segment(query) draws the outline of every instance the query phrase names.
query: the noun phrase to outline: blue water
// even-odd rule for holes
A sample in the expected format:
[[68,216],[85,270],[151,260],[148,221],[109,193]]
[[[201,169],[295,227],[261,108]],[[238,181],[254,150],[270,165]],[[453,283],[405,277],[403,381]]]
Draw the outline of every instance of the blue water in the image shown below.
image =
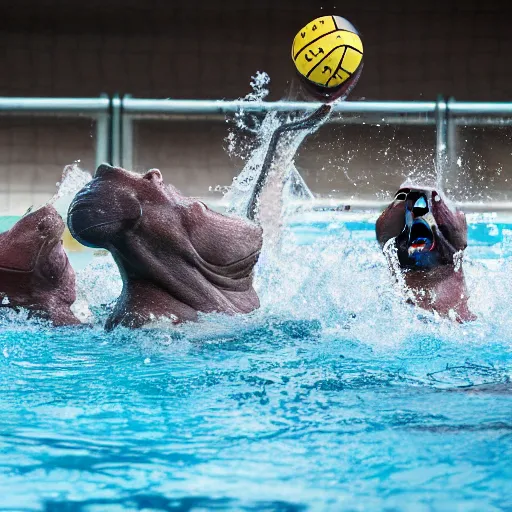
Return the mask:
[[264,255],[257,274],[263,309],[245,317],[204,316],[200,323],[173,329],[163,327],[134,332],[120,330],[107,335],[101,330],[102,302],[119,284],[108,258],[101,258],[78,274],[82,297],[88,297],[97,322],[89,329],[52,329],[26,321],[22,315],[0,317],[0,511],[173,511],[236,510],[262,511],[343,510],[483,511],[512,510],[512,345],[510,225],[486,221],[472,223],[466,270],[473,308],[480,318],[473,325],[454,325],[408,307],[393,290],[384,261],[373,239],[373,223],[365,220],[342,222],[335,217],[295,223],[278,261]]

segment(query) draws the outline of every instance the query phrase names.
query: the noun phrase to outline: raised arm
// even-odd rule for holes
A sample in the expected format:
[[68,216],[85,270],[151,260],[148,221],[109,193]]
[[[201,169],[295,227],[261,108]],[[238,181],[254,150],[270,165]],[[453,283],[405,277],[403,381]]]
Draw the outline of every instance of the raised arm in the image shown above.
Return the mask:
[[254,186],[247,210],[247,217],[251,220],[255,220],[257,209],[257,205],[259,197],[267,181],[279,140],[282,134],[289,131],[308,130],[318,127],[329,115],[333,107],[328,104],[324,104],[310,115],[296,121],[286,123],[278,127],[272,136],[260,173]]

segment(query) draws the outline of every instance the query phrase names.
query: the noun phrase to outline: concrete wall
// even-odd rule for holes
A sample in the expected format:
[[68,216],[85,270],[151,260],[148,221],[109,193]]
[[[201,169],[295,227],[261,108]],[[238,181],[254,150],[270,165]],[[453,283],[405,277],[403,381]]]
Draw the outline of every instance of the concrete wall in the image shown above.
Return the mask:
[[[294,72],[288,53],[295,31],[314,17],[332,12],[347,17],[361,29],[365,45],[365,69],[352,99],[435,99],[439,92],[463,100],[510,100],[512,38],[510,27],[512,5],[499,0],[455,0],[412,2],[408,0],[363,0],[330,6],[311,0],[206,1],[132,0],[4,0],[0,5],[0,96],[96,96],[103,92],[129,94],[140,97],[207,98],[236,98],[248,93],[250,76],[260,69],[271,74],[272,100],[282,97]],[[418,171],[432,174],[433,133],[428,128],[379,128],[349,126],[324,129],[302,147],[297,163],[317,193],[374,197],[396,187],[404,176]],[[94,163],[95,127],[85,121],[0,118],[0,210],[24,208],[52,194],[63,166],[79,158],[88,169]],[[185,123],[143,122],[136,126],[135,168],[160,167],[167,178],[188,193],[206,195],[211,185],[228,185],[242,162],[229,160],[222,148],[227,125],[217,122]],[[510,130],[479,130],[464,130],[459,139],[465,155],[459,173],[451,177],[453,192],[462,196],[488,194],[508,198],[511,152]]]

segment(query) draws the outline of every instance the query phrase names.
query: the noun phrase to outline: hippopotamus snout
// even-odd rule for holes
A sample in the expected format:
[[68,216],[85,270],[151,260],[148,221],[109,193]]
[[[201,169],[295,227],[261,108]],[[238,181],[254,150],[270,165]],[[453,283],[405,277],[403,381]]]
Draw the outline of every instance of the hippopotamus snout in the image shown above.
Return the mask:
[[38,259],[43,259],[57,247],[61,250],[61,238],[65,229],[65,225],[61,217],[52,205],[46,205],[36,210],[28,213],[23,217],[7,232],[1,235],[0,259],[4,267],[26,271],[31,270],[37,265]]
[[106,248],[116,234],[125,229],[141,216],[141,206],[136,196],[127,181],[131,173],[122,169],[106,164],[101,164],[97,169],[93,179],[83,188],[77,194],[70,205],[68,213],[68,226],[73,237],[85,246]]

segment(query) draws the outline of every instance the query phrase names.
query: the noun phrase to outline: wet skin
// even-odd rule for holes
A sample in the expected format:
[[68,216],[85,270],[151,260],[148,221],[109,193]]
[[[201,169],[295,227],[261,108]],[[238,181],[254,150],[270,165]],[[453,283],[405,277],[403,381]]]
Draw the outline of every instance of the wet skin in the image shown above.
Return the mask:
[[106,325],[107,330],[120,325],[136,328],[158,318],[166,318],[176,322],[196,320],[199,312],[218,312],[230,314],[248,313],[259,307],[259,299],[253,287],[253,271],[262,246],[262,232],[260,227],[249,221],[216,213],[197,200],[184,196],[172,186],[164,183],[160,171],[153,169],[142,175],[104,164],[98,167],[93,180],[76,195],[69,209],[68,222],[71,233],[80,242],[87,246],[104,248],[110,251],[118,266],[123,282],[123,291]]
[[440,316],[454,319],[460,322],[470,321],[476,318],[468,308],[468,294],[462,267],[462,254],[467,245],[467,225],[464,213],[450,209],[443,198],[436,190],[410,187],[400,189],[391,203],[378,218],[376,225],[377,240],[383,250],[388,240],[395,239],[399,268],[390,267],[393,273],[400,272],[408,288],[412,294],[412,302],[424,309],[437,312]]
[[61,238],[65,227],[63,220],[52,206],[47,205],[34,212],[27,214],[8,231],[0,234],[0,298],[3,308],[27,308],[32,316],[48,320],[56,326],[77,325],[81,322],[74,316],[70,309],[76,298],[75,283],[75,275],[63,247]]

